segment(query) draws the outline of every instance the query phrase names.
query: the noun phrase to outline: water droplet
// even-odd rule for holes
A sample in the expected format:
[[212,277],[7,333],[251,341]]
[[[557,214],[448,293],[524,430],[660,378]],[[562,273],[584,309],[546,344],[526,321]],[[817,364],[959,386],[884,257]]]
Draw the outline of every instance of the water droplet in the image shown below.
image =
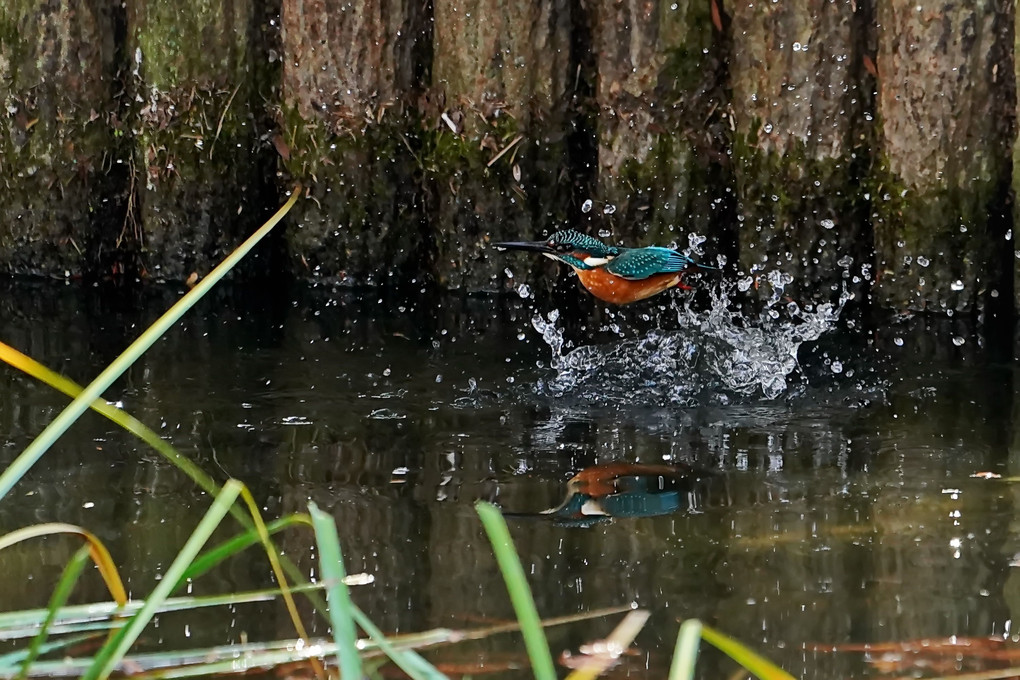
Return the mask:
[[901,347],[904,345],[904,340],[900,337],[894,337],[893,342],[896,346]]
[[834,221],[830,219],[823,219],[820,223],[823,228],[831,230],[835,227]]
[[953,291],[962,291],[965,287],[964,283],[958,279],[953,281],[950,286]]
[[581,209],[583,211],[581,212],[586,214],[590,212],[593,206],[593,203],[591,199],[588,199],[583,202]]
[[383,376],[387,377],[391,375],[391,370],[388,366],[383,372]]
[[930,263],[929,259],[923,256],[918,256],[916,259],[917,264],[923,267],[928,267]]
[[843,372],[843,364],[839,361],[833,361],[830,367],[831,371],[836,374],[839,374]]
[[524,299],[530,298],[532,294],[530,287],[526,284],[520,284],[516,289],[516,291],[521,298]]
[[614,204],[607,204],[603,209],[604,214],[613,214],[616,212],[617,208]]
[[955,336],[952,341],[955,346],[962,346],[966,342],[964,338],[960,336]]

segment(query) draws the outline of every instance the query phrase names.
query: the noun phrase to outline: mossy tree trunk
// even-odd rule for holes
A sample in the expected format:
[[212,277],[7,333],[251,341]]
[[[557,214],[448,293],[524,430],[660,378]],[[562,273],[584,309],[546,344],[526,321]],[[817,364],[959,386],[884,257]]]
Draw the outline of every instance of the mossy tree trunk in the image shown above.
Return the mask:
[[124,152],[115,139],[119,125],[118,103],[115,98],[116,57],[114,4],[105,0],[70,0],[66,2],[30,2],[23,0],[7,0],[0,5],[0,183],[0,271],[61,276],[110,273],[118,264],[114,250],[118,234],[114,226],[120,203],[116,197],[117,182],[124,177],[117,169]]
[[272,192],[266,192],[266,168],[260,163],[256,116],[259,94],[266,94],[253,46],[256,33],[254,3],[250,0],[223,2],[204,0],[168,3],[157,0],[138,0],[128,4],[128,56],[135,102],[132,125],[135,132],[134,183],[139,229],[143,249],[142,262],[148,276],[181,281],[193,273],[205,274],[264,218],[263,206],[273,201]]
[[[592,5],[592,30],[597,80],[595,95],[597,110],[598,177],[591,219],[613,233],[611,240],[630,244],[661,245],[673,242],[686,249],[688,231],[705,237],[727,208],[725,171],[721,161],[727,127],[719,35],[713,23],[711,3],[706,0],[601,0]],[[709,248],[717,253],[721,244],[713,243]]]
[[431,103],[426,112],[426,165],[433,206],[439,282],[449,287],[479,290],[499,288],[506,261],[488,248],[492,241],[534,239],[565,222],[571,193],[567,142],[569,131],[567,107],[576,76],[571,46],[573,7],[569,0],[434,0],[435,26]]
[[1012,54],[1014,39],[1014,3],[978,0],[930,5],[900,0],[880,3],[877,15],[879,30],[878,72],[879,76],[880,162],[876,164],[872,198],[878,280],[875,293],[882,306],[942,312],[972,310],[994,296],[1009,296],[1012,242],[1008,242],[1005,209],[1015,112]]
[[413,110],[431,33],[421,0],[364,0],[353,3],[343,0],[284,0],[282,14],[283,36],[283,83],[282,136],[276,140],[290,174],[308,185],[307,198],[293,209],[287,242],[300,273],[362,283],[389,284],[395,274],[411,276],[428,271],[429,256],[424,247],[420,184],[419,128]]
[[[867,264],[866,233],[863,228],[865,193],[858,180],[867,152],[865,119],[873,101],[873,87],[863,71],[865,37],[859,14],[862,10],[854,0],[809,0],[805,3],[744,2],[732,4],[732,48],[730,71],[735,128],[732,148],[738,198],[740,263],[742,271],[761,283],[776,282],[799,300],[808,297],[829,298],[851,265],[861,280],[860,266]],[[764,295],[773,295],[777,286],[763,286]]]

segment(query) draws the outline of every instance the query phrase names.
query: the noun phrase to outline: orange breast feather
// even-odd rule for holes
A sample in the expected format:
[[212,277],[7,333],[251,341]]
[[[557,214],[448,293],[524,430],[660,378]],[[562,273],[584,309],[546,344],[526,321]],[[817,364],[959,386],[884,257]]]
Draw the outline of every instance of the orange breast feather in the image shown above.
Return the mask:
[[591,294],[600,299],[607,302],[620,305],[627,304],[650,297],[679,284],[681,279],[679,272],[659,274],[640,280],[630,280],[615,276],[600,267],[595,269],[585,270],[574,269],[582,284]]

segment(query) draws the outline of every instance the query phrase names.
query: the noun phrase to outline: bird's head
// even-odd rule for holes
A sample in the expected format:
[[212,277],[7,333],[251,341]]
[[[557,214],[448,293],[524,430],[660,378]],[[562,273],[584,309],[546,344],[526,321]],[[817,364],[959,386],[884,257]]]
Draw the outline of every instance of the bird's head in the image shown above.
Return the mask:
[[525,242],[502,242],[494,244],[496,248],[538,252],[550,258],[564,263],[576,269],[586,270],[595,268],[605,264],[619,253],[619,248],[607,245],[595,238],[571,229],[556,232],[543,241]]

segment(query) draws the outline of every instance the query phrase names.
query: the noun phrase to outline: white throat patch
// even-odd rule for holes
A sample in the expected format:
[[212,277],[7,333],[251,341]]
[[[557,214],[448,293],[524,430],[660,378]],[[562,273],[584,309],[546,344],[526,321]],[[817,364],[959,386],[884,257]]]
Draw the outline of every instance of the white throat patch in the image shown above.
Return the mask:
[[612,258],[601,258],[589,256],[583,259],[584,264],[590,267],[596,267],[604,265],[608,263]]

